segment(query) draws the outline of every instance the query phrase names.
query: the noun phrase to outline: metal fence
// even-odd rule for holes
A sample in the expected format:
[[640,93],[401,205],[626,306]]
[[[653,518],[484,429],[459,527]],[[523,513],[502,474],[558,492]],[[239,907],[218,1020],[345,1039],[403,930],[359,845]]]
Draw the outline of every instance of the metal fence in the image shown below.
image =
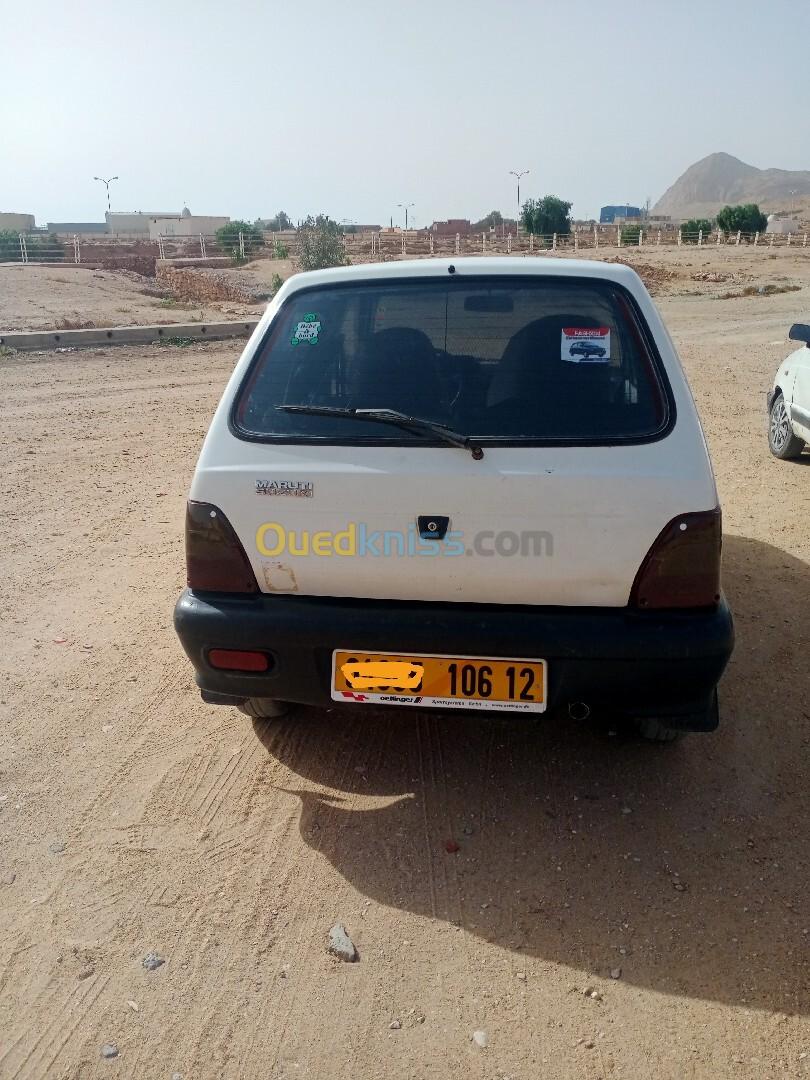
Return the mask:
[[[491,232],[445,235],[424,231],[348,233],[343,238],[347,256],[351,262],[378,261],[408,257],[446,257],[456,255],[534,255],[560,251],[569,254],[606,248],[616,249],[685,246],[707,247],[740,246],[757,249],[808,247],[808,233],[727,233],[720,231],[689,233],[673,228],[651,228],[626,224],[622,226],[577,227],[571,233],[501,235]],[[296,231],[263,234],[261,241],[253,234],[240,234],[225,246],[213,235],[181,236],[160,236],[154,240],[92,239],[41,234],[4,235],[0,243],[0,261],[27,264],[72,264],[92,267],[141,269],[157,260],[186,260],[190,263],[236,265],[256,259],[294,259],[299,253],[299,240]]]
[[[758,248],[808,247],[808,233],[725,233],[720,230],[691,232],[674,229],[645,229],[641,227],[626,226],[617,228],[577,229],[567,234],[527,234],[496,236],[490,233],[458,234],[454,236],[414,233],[394,235],[382,233],[372,234],[361,246],[373,260],[409,256],[435,256],[503,254],[542,254],[551,251],[563,251],[569,254],[606,248],[641,248],[693,245],[698,247],[719,246],[744,246]],[[358,247],[347,239],[347,252],[351,254]]]

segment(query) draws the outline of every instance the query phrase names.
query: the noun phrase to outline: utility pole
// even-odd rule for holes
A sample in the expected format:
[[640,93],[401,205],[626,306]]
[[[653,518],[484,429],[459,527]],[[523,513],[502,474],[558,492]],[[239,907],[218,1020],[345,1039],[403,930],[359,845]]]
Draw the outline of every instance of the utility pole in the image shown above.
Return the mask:
[[405,230],[407,233],[408,227],[408,214],[409,208],[412,208],[416,205],[413,203],[408,203],[406,204],[397,204],[399,208],[404,209],[405,213]]
[[107,190],[108,210],[108,214],[111,210],[110,193],[110,184],[120,178],[117,176],[113,176],[113,177],[106,179],[99,177],[94,177],[94,180],[99,181],[105,184]]
[[794,213],[795,209],[795,205],[794,198],[797,193],[797,188],[789,191],[791,198],[791,213]]
[[528,174],[531,170],[516,171],[510,170],[509,173],[517,178],[517,205],[516,228],[516,236],[519,236],[520,218],[520,211],[521,207],[520,200],[520,181],[523,176]]

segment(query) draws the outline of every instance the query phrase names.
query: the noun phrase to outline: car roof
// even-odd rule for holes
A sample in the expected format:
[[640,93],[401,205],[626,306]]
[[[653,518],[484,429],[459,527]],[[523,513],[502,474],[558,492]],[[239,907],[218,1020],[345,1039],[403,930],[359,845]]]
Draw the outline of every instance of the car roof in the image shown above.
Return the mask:
[[561,259],[540,256],[536,257],[481,257],[431,258],[395,261],[384,263],[368,263],[295,274],[285,283],[284,294],[315,286],[421,278],[429,279],[447,277],[450,266],[454,267],[454,276],[505,276],[590,278],[596,280],[613,282],[635,291],[644,289],[641,279],[630,266],[590,260]]

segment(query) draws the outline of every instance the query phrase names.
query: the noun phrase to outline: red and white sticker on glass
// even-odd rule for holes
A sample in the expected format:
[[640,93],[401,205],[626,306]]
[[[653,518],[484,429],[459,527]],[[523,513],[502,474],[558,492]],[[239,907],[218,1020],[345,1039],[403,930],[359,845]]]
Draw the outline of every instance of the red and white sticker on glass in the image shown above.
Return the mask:
[[561,359],[568,362],[579,363],[610,363],[610,327],[585,328],[570,327],[562,329],[561,342]]

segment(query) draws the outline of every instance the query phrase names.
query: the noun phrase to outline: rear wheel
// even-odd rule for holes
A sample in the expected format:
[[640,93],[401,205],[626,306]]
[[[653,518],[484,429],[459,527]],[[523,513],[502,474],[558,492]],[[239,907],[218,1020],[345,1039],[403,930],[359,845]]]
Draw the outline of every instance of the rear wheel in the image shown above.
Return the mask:
[[667,727],[662,721],[655,718],[637,718],[634,722],[635,730],[640,737],[648,741],[663,743],[671,743],[683,736],[684,732]]
[[784,398],[781,392],[776,395],[771,404],[769,415],[768,440],[771,453],[779,459],[791,459],[799,456],[805,444],[793,431]]
[[719,721],[718,695],[716,689],[712,694],[704,711],[679,717],[684,726],[677,728],[669,726],[669,717],[634,717],[632,722],[636,732],[640,737],[648,741],[660,743],[673,743],[689,731],[702,732],[711,732],[717,728]]
[[247,715],[256,718],[277,718],[287,715],[291,709],[290,703],[269,698],[247,698],[238,708]]

